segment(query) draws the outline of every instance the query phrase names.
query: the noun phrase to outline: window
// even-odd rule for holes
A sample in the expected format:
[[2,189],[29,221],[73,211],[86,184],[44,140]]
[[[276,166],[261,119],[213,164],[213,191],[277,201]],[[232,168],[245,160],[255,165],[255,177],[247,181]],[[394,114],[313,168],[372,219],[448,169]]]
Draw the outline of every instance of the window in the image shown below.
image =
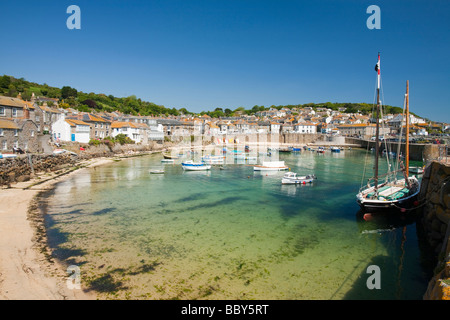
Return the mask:
[[17,117],[17,108],[13,108],[12,111],[12,115],[13,117]]
[[4,140],[2,142],[2,148],[3,150],[7,150],[7,142],[8,141]]
[[14,129],[14,136],[18,136],[18,129]]
[[4,134],[3,129],[0,128],[0,136],[3,136]]
[[0,107],[0,116],[4,116],[5,114],[5,108],[4,107]]
[[31,130],[31,137],[34,137],[35,131],[33,130]]
[[19,146],[19,144],[17,140],[16,140],[13,145],[14,148],[18,148]]

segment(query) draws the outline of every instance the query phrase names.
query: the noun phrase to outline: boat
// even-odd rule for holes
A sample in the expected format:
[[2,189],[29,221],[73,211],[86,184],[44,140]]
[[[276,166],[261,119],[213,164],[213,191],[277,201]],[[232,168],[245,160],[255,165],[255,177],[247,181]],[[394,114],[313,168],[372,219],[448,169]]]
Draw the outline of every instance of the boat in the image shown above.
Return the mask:
[[5,158],[17,158],[17,154],[9,153],[0,153],[0,159]]
[[255,165],[254,167],[254,171],[280,171],[287,170],[290,168],[289,167],[285,165],[284,161],[263,161],[262,165]]
[[422,167],[409,167],[409,172],[417,174],[423,174],[424,172],[424,168]]
[[164,170],[150,170],[149,172],[152,174],[164,174]]
[[326,150],[322,147],[317,147],[319,148],[315,151],[318,153],[324,153],[325,151]]
[[292,150],[294,152],[301,152],[301,148],[297,148],[293,147]]
[[207,164],[203,162],[194,162],[191,160],[184,162],[181,163],[183,170],[192,171],[202,171],[211,169],[211,165]]
[[312,174],[304,176],[297,176],[297,173],[291,172],[286,172],[281,181],[282,184],[303,184],[312,183],[316,177],[314,174]]
[[[388,164],[388,173],[379,176],[379,165],[380,131],[380,124],[378,120],[376,123],[375,148],[374,175],[368,182],[366,186],[361,187],[356,197],[359,205],[364,212],[374,212],[378,213],[394,211],[406,212],[412,209],[418,204],[417,197],[420,191],[420,184],[418,180],[415,176],[408,177],[409,167],[409,81],[406,82],[406,91],[404,103],[406,111],[406,136],[405,145],[406,155],[404,164],[400,157],[397,157],[397,162],[400,166],[400,170],[390,171],[390,167]],[[376,119],[378,119],[381,111],[380,90],[380,56],[378,53],[378,61],[375,69],[377,72],[377,96]],[[397,173],[403,173],[403,178],[397,178]],[[384,182],[380,183],[379,179],[383,177],[385,178]],[[400,148],[401,139],[399,139],[399,148]],[[389,161],[389,156],[386,160]],[[402,134],[400,131],[400,138]]]
[[292,148],[280,148],[279,151],[281,153],[290,153],[292,150]]
[[162,159],[161,162],[166,163],[174,163],[175,160],[173,159]]
[[162,153],[165,160],[166,159],[177,159],[180,157],[173,155],[171,155],[166,153]]
[[340,153],[341,149],[339,147],[335,147],[334,146],[330,147],[331,152],[338,153]]

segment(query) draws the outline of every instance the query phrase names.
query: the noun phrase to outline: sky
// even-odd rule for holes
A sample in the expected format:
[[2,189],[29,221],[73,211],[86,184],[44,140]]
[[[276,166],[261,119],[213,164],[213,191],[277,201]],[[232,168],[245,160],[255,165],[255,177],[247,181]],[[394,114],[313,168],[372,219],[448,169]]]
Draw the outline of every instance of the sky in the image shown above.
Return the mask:
[[[332,102],[374,102],[376,81],[375,65],[379,51],[381,56],[382,104],[402,107],[407,79],[410,83],[410,111],[434,121],[450,122],[450,0],[308,0],[190,0],[102,1],[61,0],[27,1],[0,1],[0,26],[2,42],[0,49],[0,73],[55,87],[70,86],[80,91],[110,94],[119,97],[134,96],[170,108],[185,108],[193,112],[230,108],[279,105]],[[66,12],[70,4],[80,7],[80,29],[69,29],[66,22],[72,15]],[[369,29],[366,24],[372,13],[365,12],[371,4],[380,7],[380,29]]]

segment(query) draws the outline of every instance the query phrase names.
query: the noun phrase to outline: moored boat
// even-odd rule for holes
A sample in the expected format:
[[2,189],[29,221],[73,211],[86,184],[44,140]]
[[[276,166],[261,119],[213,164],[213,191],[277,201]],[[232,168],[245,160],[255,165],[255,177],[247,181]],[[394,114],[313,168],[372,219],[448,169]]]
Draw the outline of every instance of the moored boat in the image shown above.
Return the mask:
[[165,160],[166,159],[177,159],[180,157],[173,155],[171,155],[166,153],[162,153]]
[[202,171],[211,169],[211,165],[207,164],[203,162],[194,162],[191,160],[184,162],[181,163],[183,170],[192,171]]
[[423,174],[424,172],[424,168],[422,167],[409,167],[409,172],[417,174]]
[[290,168],[289,167],[285,165],[284,161],[265,161],[261,164],[263,165],[255,165],[254,167],[254,171],[280,171],[287,170]]
[[314,174],[312,174],[304,176],[297,176],[297,173],[291,172],[287,172],[283,177],[281,181],[282,184],[303,184],[312,183],[316,177]]
[[334,146],[330,147],[331,152],[338,153],[340,153],[341,149],[339,147],[335,147]]
[[152,174],[164,174],[164,170],[150,170],[149,172]]
[[[376,122],[375,149],[374,174],[367,184],[361,188],[356,196],[357,202],[363,211],[368,212],[381,212],[397,210],[401,212],[406,212],[406,210],[412,209],[418,204],[417,197],[420,191],[420,183],[415,176],[408,177],[409,169],[409,80],[406,84],[405,104],[406,114],[405,119],[406,125],[405,154],[405,166],[398,156],[396,162],[400,164],[401,170],[390,171],[390,167],[388,165],[388,172],[383,175],[379,175],[379,167],[378,163],[379,159],[380,138],[379,121]],[[377,72],[377,93],[376,120],[381,112],[380,89],[380,55],[378,55],[378,61],[375,69]],[[397,177],[397,172],[402,172],[404,177],[403,179]],[[378,183],[381,177],[385,178],[384,183]],[[388,156],[389,152],[384,155]]]

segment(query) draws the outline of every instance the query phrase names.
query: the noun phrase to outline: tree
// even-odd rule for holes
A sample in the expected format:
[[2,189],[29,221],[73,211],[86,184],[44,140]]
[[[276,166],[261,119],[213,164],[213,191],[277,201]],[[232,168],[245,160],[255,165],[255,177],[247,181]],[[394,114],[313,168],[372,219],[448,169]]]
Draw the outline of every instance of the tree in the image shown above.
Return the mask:
[[77,90],[69,86],[65,86],[61,88],[61,97],[64,99],[71,97],[76,98],[77,96]]
[[3,88],[8,89],[10,84],[11,84],[11,78],[9,76],[5,75],[0,78],[0,87]]

